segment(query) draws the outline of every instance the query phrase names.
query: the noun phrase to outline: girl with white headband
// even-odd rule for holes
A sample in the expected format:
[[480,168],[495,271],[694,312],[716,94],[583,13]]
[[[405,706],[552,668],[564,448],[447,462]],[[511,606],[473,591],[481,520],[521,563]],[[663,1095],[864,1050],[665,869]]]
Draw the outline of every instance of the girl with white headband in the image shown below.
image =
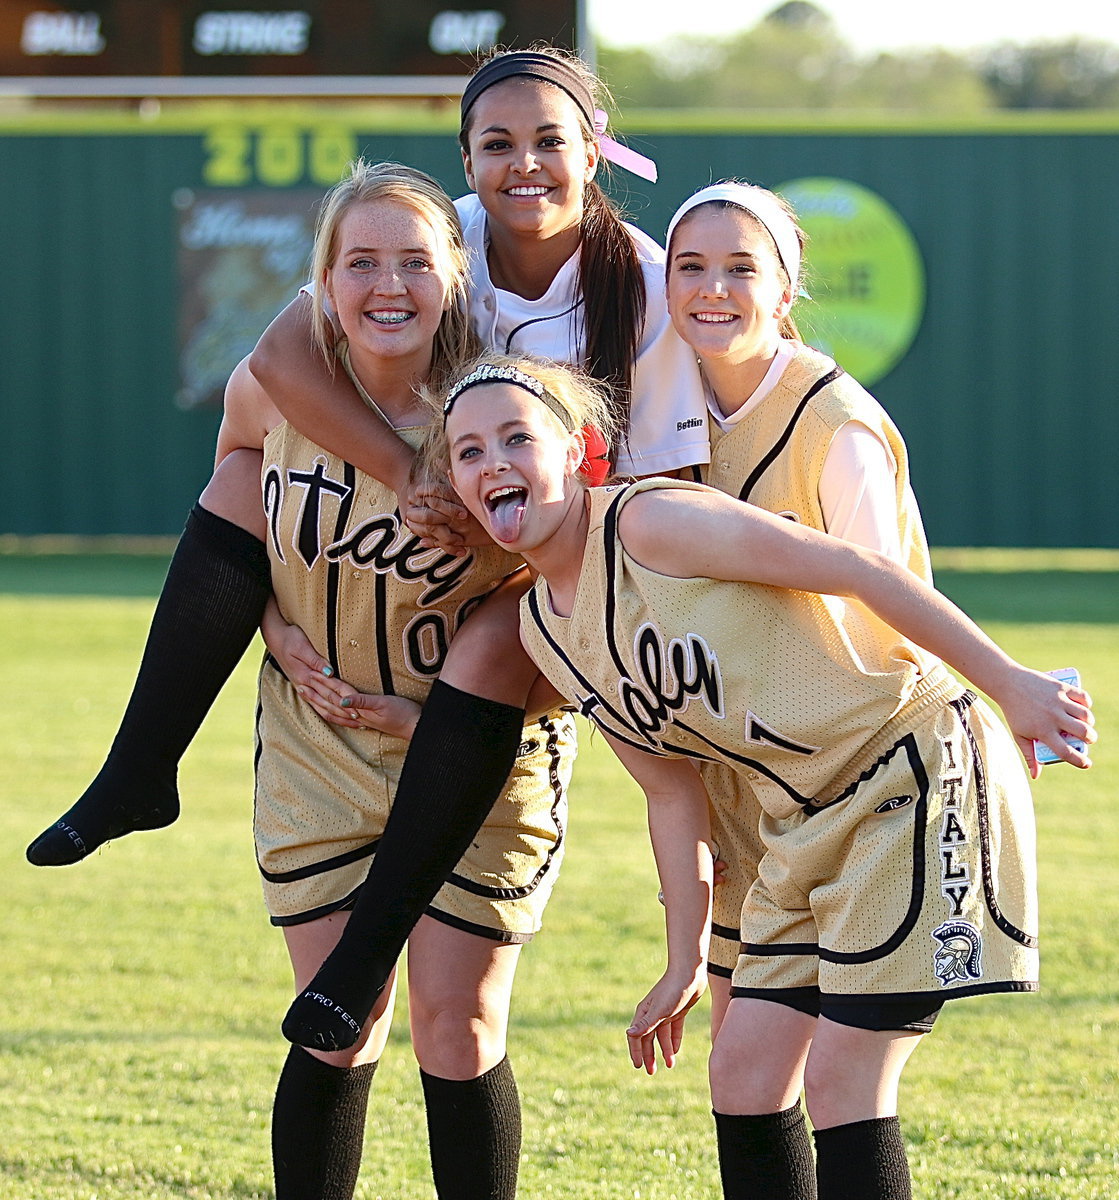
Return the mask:
[[929,573],[927,551],[909,481],[906,450],[899,433],[879,404],[829,357],[804,344],[791,313],[802,286],[803,235],[788,205],[768,189],[725,181],[698,191],[680,206],[668,227],[666,290],[671,318],[679,336],[695,351],[703,377],[712,429],[711,463],[701,473],[709,485],[844,538],[885,551],[926,577]]
[[[1015,741],[990,709],[945,668],[948,662],[999,703],[1033,774],[1038,772],[1033,738],[1059,747],[1061,758],[1083,769],[1090,761],[1060,735],[1095,737],[1087,695],[1013,661],[954,606],[898,562],[690,482],[661,480],[586,490],[577,476],[587,387],[559,368],[514,361],[467,374],[450,388],[444,407],[443,451],[455,489],[479,521],[535,570],[537,582],[521,604],[522,641],[545,675],[605,736],[649,799],[651,833],[666,904],[668,965],[628,1028],[632,1064],[653,1073],[658,1047],[669,1066],[679,1048],[685,1015],[703,990],[711,885],[707,794],[695,765],[717,762],[747,781],[763,814],[764,857],[741,914],[742,951],[734,971],[734,996],[716,1036],[710,1072],[724,1194],[730,1200],[908,1200],[911,1186],[896,1115],[898,1083],[905,1064],[942,1003],[952,997],[1035,991],[1038,965],[1033,816],[1028,782]],[[710,795],[728,830],[758,817]],[[800,1103],[802,1087],[815,1131],[815,1158]]]
[[[681,205],[668,226],[666,290],[674,328],[696,353],[707,394],[712,453],[697,476],[710,486],[811,527],[882,552],[931,582],[927,544],[908,476],[907,452],[900,434],[880,405],[830,358],[804,344],[791,312],[802,289],[804,236],[788,203],[767,188],[726,180],[699,190]],[[730,980],[739,955],[739,914],[763,847],[749,820],[736,823],[734,831],[722,827],[716,815],[714,837],[728,866],[715,895],[709,968],[713,1029],[716,1033],[730,999]],[[747,779],[717,763],[703,768],[708,790],[745,810],[756,807]]]

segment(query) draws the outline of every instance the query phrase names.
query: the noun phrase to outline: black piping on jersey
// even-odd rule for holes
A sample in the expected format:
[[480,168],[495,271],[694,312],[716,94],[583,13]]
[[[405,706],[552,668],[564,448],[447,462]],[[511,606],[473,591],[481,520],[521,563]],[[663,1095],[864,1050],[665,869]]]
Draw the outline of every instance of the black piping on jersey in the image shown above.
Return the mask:
[[522,944],[531,941],[534,935],[530,932],[522,933],[500,929],[476,923],[440,910],[432,906],[425,911],[427,916],[453,928],[505,944]]
[[[602,708],[623,728],[627,728],[624,720],[599,694],[588,679],[578,671],[574,663],[555,640],[542,619],[537,593],[534,587],[527,594],[529,611],[541,634],[555,654],[563,663],[568,671],[587,694],[587,699],[594,697],[595,707]],[[606,733],[620,742],[645,753],[654,754],[661,753],[644,742],[640,742],[627,737],[602,719],[591,709],[587,709],[584,702],[577,710]],[[715,761],[714,759],[686,748],[674,748],[672,752],[681,756],[699,759],[703,761]]]
[[314,877],[351,864],[373,855],[382,839],[378,838],[362,846],[338,855],[285,872],[270,872],[258,865],[262,877],[272,883],[288,883]]
[[[812,798],[801,795],[785,780],[773,770],[760,761],[735,752],[726,746],[711,740],[679,719],[674,719],[672,724],[713,749],[714,753],[710,756],[704,756],[697,753],[696,757],[718,760],[731,760],[756,772],[778,786],[790,798],[807,810],[814,811]],[[672,746],[671,753],[682,753],[680,748]]]
[[[716,753],[708,754],[683,746],[672,746],[670,750],[651,746],[646,742],[627,736],[609,724],[593,711],[584,709],[583,713],[605,732],[622,743],[643,752],[663,756],[671,755],[705,761],[719,761],[721,756],[755,770],[779,786],[800,805],[810,805],[810,798],[802,796],[763,763],[739,754],[706,738],[677,718],[671,723],[711,747]],[[587,694],[595,699],[595,707],[603,709],[624,730],[630,729],[623,716],[608,703],[581,672],[552,636],[543,619],[536,590],[528,592],[530,615],[550,647]],[[615,611],[614,560],[612,552],[605,555],[608,578],[605,635],[614,663],[623,676],[629,678],[613,637]],[[622,498],[623,492],[612,503],[607,512],[603,543],[613,546],[616,528],[616,509]]]
[[[339,560],[331,560],[327,568],[326,591],[326,621],[327,655],[336,676],[340,676],[337,639],[338,635],[338,610],[340,586],[341,566]],[[356,484],[356,470],[349,462],[343,462],[343,480],[346,487],[345,495],[341,498],[335,524],[334,541],[342,540],[352,507]]]
[[737,498],[747,501],[750,493],[761,477],[786,446],[801,415],[811,399],[826,386],[845,373],[841,367],[835,366],[811,386],[797,405],[784,430],[770,449],[761,459],[747,478]]
[[[612,660],[623,678],[631,678],[614,637],[616,610],[617,576],[617,531],[618,509],[629,489],[624,489],[611,503],[604,516],[603,535],[606,578],[606,603],[605,636]],[[788,796],[802,806],[809,806],[812,798],[803,796],[770,768],[757,760],[736,753],[728,747],[715,742],[696,731],[677,717],[673,717],[671,724],[712,748],[716,753],[709,757],[729,759],[759,773],[781,788]],[[698,752],[689,752],[678,746],[671,746],[671,754],[685,754],[702,759],[708,757]]]
[[[604,564],[606,576],[606,602],[604,635],[614,664],[622,678],[629,679],[630,675],[621,655],[614,636],[616,613],[616,556],[618,508],[631,489],[626,487],[612,502],[603,517],[603,532]],[[625,743],[648,753],[667,753],[662,749],[658,750],[638,741],[634,741],[609,729],[595,718],[602,728]],[[673,753],[708,761],[708,756],[680,747],[672,747]],[[631,728],[622,715],[603,704],[615,719],[626,729]],[[682,722],[675,721],[671,722],[686,729]],[[588,690],[594,691],[587,682]]]
[[628,677],[628,672],[617,647],[614,635],[616,612],[616,557],[618,508],[630,489],[620,491],[605,513],[603,522],[604,554],[606,577],[606,602],[605,635],[612,659],[621,676]]
[[[979,983],[940,992],[925,991],[892,993],[846,994],[819,993],[825,1002],[856,1005],[863,1003],[883,1003],[900,1002],[904,1003],[917,1002],[924,998],[941,1002],[976,995],[1002,993],[1030,993],[1039,991],[1038,981],[1003,980],[984,983]],[[768,999],[780,1003],[782,993],[796,993],[810,990],[802,988],[785,989],[771,988],[733,987],[731,991],[731,998],[747,998]]]
[[926,870],[925,839],[930,784],[913,731],[905,734],[845,791],[834,803],[849,795],[891,761],[899,750],[904,750],[917,786],[917,803],[910,808],[898,811],[913,812],[912,884],[910,901],[904,917],[890,937],[876,947],[856,952],[840,952],[821,947],[816,943],[741,944],[741,952],[752,956],[767,957],[780,957],[788,955],[810,955],[834,964],[857,964],[875,961],[895,951],[914,929],[924,904]]
[[566,309],[560,312],[526,320],[511,330],[506,339],[504,350],[505,355],[514,354],[512,347],[513,340],[521,331],[533,325],[556,320],[573,313],[584,304],[583,298],[581,295],[575,302]]
[[307,923],[336,912],[345,911],[353,908],[360,892],[361,884],[346,897],[291,916],[282,916],[272,915],[269,922],[276,927],[288,927]]
[[1038,938],[1018,929],[1003,914],[998,905],[994,883],[990,849],[990,821],[985,769],[965,712],[976,697],[970,691],[957,700],[951,701],[951,706],[957,713],[972,755],[975,780],[984,896],[986,907],[997,927],[1005,936],[1027,948],[1035,948],[1038,944]]
[[548,776],[552,791],[550,814],[556,830],[556,837],[543,862],[532,879],[526,884],[514,887],[496,887],[484,885],[454,872],[448,878],[447,882],[465,891],[494,900],[515,900],[524,898],[532,894],[551,869],[553,860],[563,844],[566,829],[559,813],[564,799],[564,792],[559,772],[560,762],[558,729],[555,722],[546,714],[537,722],[547,735],[545,746],[548,753]]
[[[527,593],[529,614],[533,619],[544,638],[558,658],[587,693],[587,699],[594,698],[594,707],[586,708],[586,701],[575,708],[575,712],[593,722],[603,731],[623,744],[647,754],[665,756],[666,752],[655,748],[646,742],[640,742],[619,732],[594,712],[594,708],[605,709],[622,728],[628,728],[622,716],[600,696],[589,679],[581,673],[552,635],[541,617],[537,594],[533,589]],[[713,756],[701,754],[698,750],[691,750],[686,746],[672,746],[672,754],[685,758],[698,758],[702,762],[717,762]]]
[[[808,806],[811,797],[804,797],[764,764],[753,758],[748,758],[712,741],[677,718],[671,723],[713,749],[713,754],[708,755],[685,746],[674,745],[667,751],[620,732],[591,710],[583,709],[582,713],[602,730],[620,742],[646,754],[695,758],[701,762],[718,762],[721,756],[753,769],[776,784],[798,804]],[[630,730],[625,717],[608,703],[553,637],[544,620],[537,591],[534,587],[528,594],[528,611],[552,651],[590,698],[594,696],[594,707],[603,709],[624,730]],[[604,543],[607,572],[605,637],[616,666],[624,678],[630,677],[614,639],[615,595],[615,572],[613,548],[616,540],[617,508],[624,495],[623,491],[611,502],[604,521]]]

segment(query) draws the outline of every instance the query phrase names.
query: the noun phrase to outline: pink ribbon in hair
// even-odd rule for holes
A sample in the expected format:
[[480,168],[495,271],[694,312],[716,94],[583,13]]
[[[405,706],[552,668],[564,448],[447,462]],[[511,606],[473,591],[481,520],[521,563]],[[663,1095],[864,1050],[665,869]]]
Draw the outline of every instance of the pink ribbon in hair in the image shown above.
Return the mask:
[[619,143],[606,135],[608,120],[607,114],[603,110],[595,109],[595,132],[599,139],[603,154],[607,160],[650,182],[656,182],[658,175],[656,163],[651,159]]

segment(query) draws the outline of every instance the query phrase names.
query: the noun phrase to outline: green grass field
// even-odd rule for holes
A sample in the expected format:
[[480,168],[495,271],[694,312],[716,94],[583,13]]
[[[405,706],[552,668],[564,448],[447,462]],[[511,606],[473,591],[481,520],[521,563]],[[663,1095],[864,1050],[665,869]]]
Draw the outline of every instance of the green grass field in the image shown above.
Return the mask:
[[[165,562],[157,557],[0,554],[0,796],[0,900],[5,916],[5,977],[0,1002],[0,1200],[270,1198],[269,1118],[274,1081],[287,1048],[277,1030],[291,987],[281,938],[264,917],[250,836],[253,655],[246,659],[209,717],[181,772],[185,814],[172,829],[125,838],[75,868],[39,871],[23,860],[25,843],[70,803],[99,764],[125,700]],[[1046,1200],[1119,1196],[1119,1145],[1113,1114],[1119,1095],[1119,886],[1119,755],[1113,734],[1119,705],[1119,554],[954,554],[939,560],[939,583],[1020,658],[1042,668],[1077,664],[1094,696],[1102,738],[1093,772],[1050,767],[1036,788],[1042,875],[1043,990],[1039,996],[963,1000],[950,1005],[908,1069],[901,1103],[917,1196]],[[629,1067],[623,1032],[634,1005],[660,971],[663,932],[641,801],[599,741],[586,737],[574,784],[568,858],[542,933],[521,958],[510,1049],[526,1109],[521,1197],[620,1200],[704,1200],[719,1195],[705,1079],[706,1014],[695,1013],[679,1067],[650,1080]],[[418,1082],[403,1013],[375,1083],[359,1196],[421,1200],[432,1195]]]

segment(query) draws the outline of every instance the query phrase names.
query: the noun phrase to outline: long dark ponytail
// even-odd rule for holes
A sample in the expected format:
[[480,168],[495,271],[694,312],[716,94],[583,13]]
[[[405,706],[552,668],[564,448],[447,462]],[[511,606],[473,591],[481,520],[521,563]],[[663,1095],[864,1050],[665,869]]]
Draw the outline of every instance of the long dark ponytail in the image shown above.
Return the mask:
[[581,233],[580,286],[584,300],[585,341],[585,368],[589,374],[609,386],[621,437],[624,442],[629,423],[635,361],[640,345],[646,310],[646,292],[644,278],[633,239],[625,229],[619,209],[594,180],[586,186]]

